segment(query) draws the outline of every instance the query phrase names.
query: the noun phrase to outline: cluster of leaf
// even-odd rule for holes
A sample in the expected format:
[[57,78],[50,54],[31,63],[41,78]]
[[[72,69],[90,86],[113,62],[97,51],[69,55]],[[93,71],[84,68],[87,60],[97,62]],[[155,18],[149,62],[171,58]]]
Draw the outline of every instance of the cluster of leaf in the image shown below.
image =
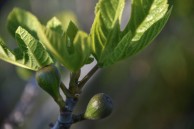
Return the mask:
[[99,0],[95,9],[95,18],[89,35],[88,34],[78,29],[76,25],[72,22],[70,22],[66,30],[64,28],[61,22],[55,17],[48,21],[46,25],[42,25],[34,15],[24,10],[17,8],[13,9],[9,15],[7,25],[10,32],[15,38],[19,48],[14,49],[13,51],[8,48],[1,38],[0,41],[0,58],[6,61],[22,67],[36,71],[45,66],[53,63],[57,61],[73,72],[77,71],[84,65],[91,62],[90,56],[93,55],[97,61],[98,65],[102,67],[108,66],[131,55],[136,53],[149,44],[159,33],[167,22],[171,9],[168,4],[168,0],[132,0],[131,7],[131,18],[123,31],[120,30],[121,18],[125,4],[125,0]]
[[8,16],[8,29],[17,41],[19,47],[13,51],[9,50],[5,44],[1,40],[1,48],[0,55],[2,59],[11,63],[36,71],[45,66],[53,63],[57,60],[58,61],[72,71],[78,70],[81,66],[85,64],[90,54],[89,39],[87,34],[81,31],[79,31],[77,27],[71,22],[70,22],[68,27],[66,31],[64,30],[62,25],[60,21],[55,17],[48,21],[48,22],[45,26],[40,23],[37,18],[30,13],[19,8],[15,8]]

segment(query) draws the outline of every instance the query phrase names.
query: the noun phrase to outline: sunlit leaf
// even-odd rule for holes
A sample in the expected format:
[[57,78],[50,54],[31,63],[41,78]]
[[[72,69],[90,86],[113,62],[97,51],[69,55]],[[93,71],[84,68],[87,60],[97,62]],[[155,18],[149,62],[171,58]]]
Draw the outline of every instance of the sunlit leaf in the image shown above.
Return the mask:
[[108,51],[107,53],[112,51],[114,48],[115,44],[119,42],[120,22],[121,16],[124,6],[125,0],[100,0],[96,6],[95,11],[95,16],[96,14],[92,27],[91,31],[92,45],[93,54],[97,60],[99,64],[103,63],[104,51]]
[[[68,26],[73,28],[68,30],[72,30],[71,32],[71,36],[67,35],[68,32],[64,33],[62,35],[48,28],[45,28],[45,32],[49,40],[49,43],[51,44],[46,44],[46,46],[48,46],[49,50],[58,61],[70,70],[72,71],[76,71],[80,69],[85,63],[86,65],[87,59],[88,59],[90,55],[90,51],[89,40],[88,36],[85,32],[79,31],[76,29],[75,31],[75,26],[73,25]],[[71,22],[70,24],[72,24]]]
[[8,29],[13,36],[15,36],[15,32],[19,26],[20,26],[29,32],[32,36],[38,40],[43,44],[45,44],[49,42],[47,38],[44,33],[43,27],[41,23],[39,21],[34,15],[29,12],[19,8],[14,8],[9,14],[7,20],[7,25]]
[[16,38],[18,42],[18,45],[19,47],[13,50],[13,51],[9,49],[3,41],[4,40],[0,39],[0,59],[1,59],[12,64],[14,64],[18,66],[36,71],[43,67],[52,63],[53,63],[52,59],[40,43],[24,29],[22,27],[18,27],[18,28],[16,31]]
[[171,9],[165,16],[155,23],[144,32],[142,36],[140,33],[141,37],[141,38],[137,40],[135,36],[138,36],[136,35],[134,36],[130,30],[125,36],[124,34],[124,36],[119,43],[112,53],[109,54],[111,55],[107,55],[105,61],[104,60],[104,65],[109,65],[116,62],[117,61],[128,57],[138,52],[145,47],[151,43],[154,39],[160,32],[166,23],[170,15],[171,11]]
[[65,11],[60,12],[56,14],[57,19],[59,19],[63,26],[63,30],[67,30],[68,27],[70,22],[73,22],[76,26],[80,27],[79,26],[78,20],[76,14],[70,11],[65,10]]
[[[78,29],[74,24],[73,22],[69,22],[69,25],[66,31],[62,29],[64,28],[61,22],[55,17],[48,21],[46,27],[41,24],[36,17],[29,12],[26,11],[18,8],[14,8],[8,17],[8,28],[12,35],[14,34],[18,26],[20,26],[27,30],[30,34],[38,40],[45,48],[49,50],[55,59],[57,60],[70,70],[75,71],[79,69],[85,64],[87,59],[89,58],[90,52],[89,41],[88,43],[89,38],[88,38],[87,34],[81,31],[78,31]],[[26,51],[24,43],[23,44],[19,44],[22,49],[23,47],[23,51]],[[35,50],[33,47],[31,53],[35,52],[38,50],[38,46]],[[37,64],[42,63],[37,60]],[[43,57],[42,60],[44,60]]]
[[[118,61],[128,57],[136,53],[142,49],[146,46],[159,34],[166,23],[171,12],[171,9],[168,4],[168,0],[132,0],[132,5],[131,16],[129,21],[124,31],[120,31],[119,23],[122,11],[124,0],[100,0],[100,4],[97,5],[97,9],[96,18],[92,27],[91,33],[92,41],[92,47],[93,53],[101,67],[108,66]],[[113,17],[116,15],[111,11],[115,9],[111,8],[114,3],[117,8],[121,11],[117,11],[117,17]],[[108,8],[107,3],[112,4],[112,6]],[[103,7],[106,7],[106,10],[103,10]],[[112,26],[108,28],[108,25],[112,25]],[[114,20],[108,20],[115,18]]]
[[62,23],[55,17],[52,18],[52,19],[48,21],[46,27],[51,29],[52,30],[57,31],[55,32],[61,33],[62,36],[63,32],[64,32]]
[[24,29],[22,27],[18,27],[18,29],[16,31],[16,39],[20,39],[18,43],[21,44],[25,44],[22,46],[25,46],[27,50],[26,51],[33,60],[36,65],[40,68],[41,68],[52,63],[53,63],[53,62],[50,56],[46,50],[44,48],[41,43],[32,36]]

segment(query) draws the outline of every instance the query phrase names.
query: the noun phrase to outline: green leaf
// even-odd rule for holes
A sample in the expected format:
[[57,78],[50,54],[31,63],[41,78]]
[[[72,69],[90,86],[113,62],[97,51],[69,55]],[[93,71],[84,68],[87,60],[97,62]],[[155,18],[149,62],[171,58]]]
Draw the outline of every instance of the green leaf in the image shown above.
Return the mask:
[[103,58],[105,54],[105,52],[104,54],[105,49],[109,52],[111,52],[117,42],[119,42],[119,40],[120,24],[121,15],[124,7],[125,0],[100,0],[96,6],[95,13],[96,17],[95,15],[94,23],[93,23],[91,31],[92,47],[93,54],[97,60],[99,64],[103,63]]
[[8,29],[13,36],[15,36],[15,32],[19,26],[20,26],[29,32],[34,38],[38,39],[41,43],[46,44],[49,42],[46,36],[45,36],[43,27],[39,21],[34,15],[27,11],[23,10],[19,8],[14,8],[9,14],[7,20],[7,25]]
[[[79,31],[78,32],[76,28],[75,30],[75,25],[69,25],[69,31],[66,32],[62,35],[48,28],[45,28],[45,32],[50,42],[49,43],[51,44],[46,44],[46,45],[49,49],[49,50],[58,61],[70,70],[74,72],[80,69],[87,61],[90,55],[90,51],[89,40],[88,36],[85,32]],[[66,34],[71,30],[70,36]],[[72,24],[74,23],[69,23]],[[72,30],[71,28],[72,26]]]
[[[101,30],[103,30],[104,26],[103,24],[96,26],[94,20],[93,28],[95,28],[95,31],[91,30],[92,39],[99,39],[100,35],[103,35],[103,39],[106,39],[104,40],[92,40],[93,50],[94,56],[98,58],[96,58],[100,66],[102,67],[110,65],[118,61],[128,57],[136,53],[142,49],[146,46],[159,34],[166,23],[169,17],[171,12],[171,8],[169,8],[168,1],[169,0],[132,0],[132,6],[131,17],[124,31],[120,31],[120,29],[118,26],[114,26],[114,27],[109,29],[109,35],[105,35],[103,31],[102,31],[98,31],[99,29],[97,28],[101,28]],[[99,8],[98,4],[97,6],[99,9],[106,5],[107,2],[109,1],[109,3],[115,1],[107,0],[106,2],[102,0],[101,0],[102,4]],[[98,46],[103,44],[103,42],[106,42],[106,45],[100,48]],[[104,13],[103,9],[100,13]],[[99,49],[102,51],[95,51]],[[120,15],[121,17],[121,13],[119,13]],[[109,19],[108,16],[107,19]],[[99,21],[102,22],[102,20]],[[112,24],[114,23],[113,21]]]
[[28,62],[27,60],[29,59],[25,58],[25,55],[20,51],[18,50],[20,49],[15,49],[15,51],[11,51],[6,45],[2,39],[0,37],[0,59],[4,60],[5,61],[16,65],[22,67],[29,69],[35,70],[37,69],[36,65],[35,67],[26,65],[26,62]]
[[[61,63],[65,66],[72,71],[78,70],[81,66],[85,64],[85,60],[87,60],[89,55],[90,55],[90,49],[88,39],[89,41],[87,34],[83,32],[79,31],[78,33],[78,28],[72,23],[74,22],[70,22],[66,33],[63,29],[63,26],[61,22],[55,17],[50,20],[47,24],[46,27],[42,25],[41,24],[35,16],[28,12],[24,10],[17,8],[16,8],[9,14],[8,19],[8,28],[12,34],[13,33],[15,32],[18,26],[21,26],[28,31],[31,35],[39,40],[44,46],[47,49],[51,52],[54,58],[55,58]],[[21,48],[26,48],[21,46]]]
[[23,49],[23,53],[25,49],[26,53],[28,53],[30,58],[32,58],[33,63],[39,67],[37,68],[41,68],[45,66],[53,63],[52,59],[48,53],[44,48],[41,43],[32,36],[24,29],[22,27],[18,27],[18,29],[16,31],[16,39],[20,42],[18,42],[22,47],[19,48],[26,48],[24,49]]
[[73,41],[75,36],[76,36],[76,35],[78,31],[78,29],[76,25],[71,21],[70,20],[68,27],[67,26],[67,31],[66,32],[71,41]]
[[132,2],[132,6],[131,17],[129,22],[125,29],[124,33],[128,32],[128,30],[131,30],[132,34],[134,35],[133,40],[134,41],[135,41],[139,40],[146,30],[150,27],[155,23],[161,19],[166,15],[168,10],[169,10],[168,0],[143,0],[145,1],[139,0],[133,0]]
[[[162,30],[170,16],[172,8],[162,17],[162,18],[153,24],[153,25],[146,29],[144,33],[138,32],[136,34],[131,41],[130,45],[128,47],[128,53],[127,51],[126,56],[128,56],[136,53],[151,43]],[[138,29],[144,29],[140,27],[136,30],[139,31]]]
[[[121,60],[130,56],[133,55],[138,52],[145,47],[151,43],[154,39],[161,31],[166,23],[171,13],[171,8],[165,15],[165,16],[148,28],[143,34],[143,35],[137,33],[136,34],[134,37],[131,31],[130,31],[125,35],[124,36],[121,40],[117,46],[118,47],[115,47],[114,51],[105,57],[104,65],[107,66],[116,62],[117,61]],[[137,36],[139,36],[141,35],[141,38],[137,40]]]
[[59,19],[63,26],[63,30],[67,30],[68,27],[70,22],[72,22],[77,26],[79,27],[78,20],[76,16],[73,12],[69,11],[65,10],[67,11],[63,11],[56,14],[56,17]]
[[88,63],[88,59],[90,54],[89,40],[88,36],[85,32],[79,31],[78,30],[77,26],[71,21],[70,21],[68,26],[66,32],[60,33],[57,28],[59,26],[61,26],[62,29],[62,26],[57,18],[52,18],[47,24],[45,30],[46,35],[49,40],[49,44],[45,44],[45,45],[57,60],[71,71],[75,72],[81,68],[84,64]]
[[13,51],[9,49],[3,41],[4,40],[0,39],[0,59],[4,60],[5,61],[18,66],[21,67],[36,71],[43,67],[52,63],[54,62],[52,60],[46,51],[40,43],[25,30],[23,28],[19,27],[18,28],[16,31],[16,38],[18,42],[19,48],[14,49]]
[[51,29],[52,30],[57,31],[55,32],[61,33],[62,36],[63,32],[64,32],[62,23],[55,17],[52,18],[52,19],[48,21],[46,27]]
[[7,62],[18,66],[21,67],[36,71],[38,70],[38,66],[33,64],[32,58],[31,60],[28,55],[22,52],[19,48],[14,50],[15,51],[10,50],[3,41],[4,40],[0,39],[0,59],[1,59]]

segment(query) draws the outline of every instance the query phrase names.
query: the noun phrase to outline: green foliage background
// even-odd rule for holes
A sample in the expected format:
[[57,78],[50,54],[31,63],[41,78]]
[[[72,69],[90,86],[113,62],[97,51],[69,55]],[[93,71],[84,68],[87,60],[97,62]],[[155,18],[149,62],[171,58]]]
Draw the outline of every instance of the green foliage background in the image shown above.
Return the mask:
[[[81,101],[78,105],[76,112],[83,111],[90,97],[99,92],[104,92],[108,94],[113,98],[115,107],[113,114],[108,118],[104,120],[94,121],[90,121],[80,122],[72,127],[76,129],[150,129],[194,129],[194,84],[193,80],[194,70],[194,40],[193,36],[194,30],[194,13],[193,0],[179,0],[173,1],[169,1],[174,4],[173,12],[167,25],[157,39],[148,47],[138,54],[126,60],[120,62],[110,67],[101,70],[87,86],[83,94]],[[8,44],[10,47],[14,48],[14,40],[12,39],[5,26],[6,17],[12,8],[16,6],[30,11],[36,15],[44,23],[54,15],[58,14],[66,10],[71,10],[77,15],[80,26],[88,32],[93,21],[93,13],[95,2],[89,0],[75,1],[63,0],[65,1],[55,0],[42,0],[41,2],[37,0],[10,0],[0,8],[0,34]],[[6,63],[0,60],[0,124],[10,112],[11,113],[12,109],[17,102],[24,87],[26,82],[20,79],[16,74],[15,66]],[[27,117],[23,129],[48,128],[47,124],[51,121],[55,121],[57,114],[53,111],[58,110],[52,99],[48,98],[48,95],[38,89],[39,95],[32,113]],[[47,3],[43,8],[41,3],[43,3]],[[46,111],[44,107],[50,107]]]

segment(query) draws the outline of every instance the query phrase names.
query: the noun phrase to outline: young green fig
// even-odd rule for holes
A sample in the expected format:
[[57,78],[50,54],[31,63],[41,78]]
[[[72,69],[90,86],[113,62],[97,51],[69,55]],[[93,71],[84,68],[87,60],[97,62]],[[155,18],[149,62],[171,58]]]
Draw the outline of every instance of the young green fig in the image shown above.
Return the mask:
[[87,106],[86,110],[84,114],[84,118],[86,119],[95,120],[102,119],[110,115],[112,111],[113,107],[112,99],[107,95],[103,93],[99,93],[95,95],[90,99],[90,100]]
[[58,103],[60,107],[63,107],[64,103],[62,98],[59,92],[59,89],[61,81],[60,74],[57,68],[53,65],[49,65],[49,66],[44,67],[38,71],[36,73],[36,79],[38,83],[39,86],[49,94],[53,97],[54,100]]

